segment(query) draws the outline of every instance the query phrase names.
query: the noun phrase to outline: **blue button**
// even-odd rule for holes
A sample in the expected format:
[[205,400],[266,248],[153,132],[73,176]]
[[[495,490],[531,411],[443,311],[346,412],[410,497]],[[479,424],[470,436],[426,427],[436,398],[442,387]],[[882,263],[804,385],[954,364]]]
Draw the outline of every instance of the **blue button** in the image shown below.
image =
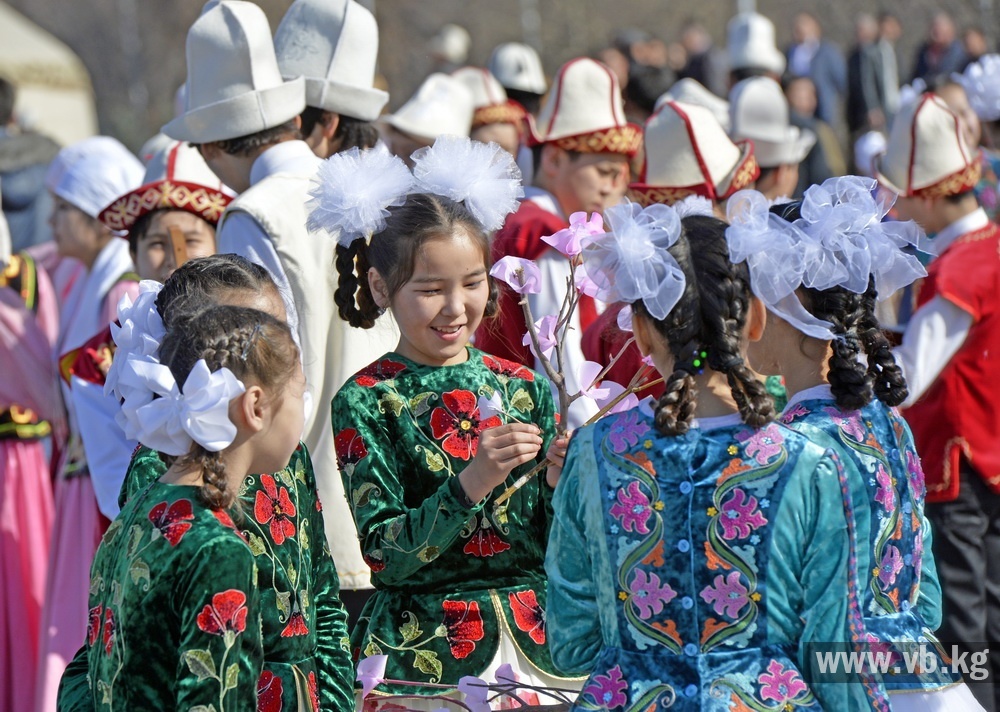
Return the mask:
[[681,604],[684,609],[691,609],[694,604],[693,598],[686,596],[681,599]]
[[686,687],[684,692],[687,697],[693,697],[697,695],[699,690],[698,685],[691,684]]
[[684,646],[683,650],[686,655],[693,657],[697,655],[699,651],[698,646],[692,643],[689,643]]
[[680,484],[679,489],[682,494],[688,494],[692,491],[693,487],[691,483],[687,481],[685,481]]
[[677,548],[680,552],[685,553],[690,550],[690,542],[685,539],[680,539],[677,544]]

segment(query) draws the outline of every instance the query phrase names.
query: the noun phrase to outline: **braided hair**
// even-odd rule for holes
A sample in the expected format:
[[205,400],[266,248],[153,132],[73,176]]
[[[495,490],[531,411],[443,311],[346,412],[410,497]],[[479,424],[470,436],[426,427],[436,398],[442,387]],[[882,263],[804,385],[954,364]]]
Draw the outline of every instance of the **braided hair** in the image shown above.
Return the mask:
[[[376,303],[368,281],[369,268],[374,268],[384,279],[390,299],[412,277],[420,250],[426,241],[450,235],[461,228],[481,249],[487,273],[491,265],[490,240],[480,224],[464,204],[433,194],[418,193],[409,195],[403,205],[392,209],[385,228],[368,242],[358,238],[348,247],[337,245],[335,264],[340,277],[334,297],[341,318],[355,327],[370,329],[383,311]],[[499,288],[492,276],[487,275],[489,296],[484,315],[492,318],[498,311]]]
[[[168,367],[178,384],[184,384],[197,361],[204,359],[212,372],[227,367],[242,382],[252,381],[271,393],[279,393],[295,371],[299,353],[287,325],[264,312],[246,307],[214,306],[169,327],[160,348],[161,362]],[[183,467],[199,467],[204,480],[199,495],[205,505],[215,509],[225,509],[232,505],[237,493],[228,487],[225,468],[220,452],[212,452],[195,443],[188,453],[177,458],[165,458],[169,466],[178,463]]]
[[688,432],[694,415],[697,393],[694,377],[705,365],[725,375],[743,421],[754,427],[762,427],[775,418],[774,402],[764,386],[751,371],[742,355],[742,333],[748,317],[751,298],[748,270],[745,264],[734,265],[729,259],[725,235],[726,223],[714,217],[696,215],[683,218],[681,236],[669,250],[685,274],[685,290],[676,306],[663,320],[652,318],[641,301],[632,305],[633,309],[647,318],[664,337],[675,360],[675,370],[665,381],[665,389],[656,407],[655,422],[658,429],[668,436]]

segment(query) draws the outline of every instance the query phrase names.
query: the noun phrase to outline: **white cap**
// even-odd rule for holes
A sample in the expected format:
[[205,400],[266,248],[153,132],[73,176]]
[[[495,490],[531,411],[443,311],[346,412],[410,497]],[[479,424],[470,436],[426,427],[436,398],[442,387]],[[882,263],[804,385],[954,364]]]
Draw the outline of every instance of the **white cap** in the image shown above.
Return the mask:
[[518,104],[509,100],[504,89],[488,70],[475,67],[464,67],[452,73],[452,76],[462,82],[473,96],[474,114],[472,124],[473,128],[492,124],[505,123],[514,125],[520,131],[526,116],[524,109]]
[[693,105],[701,106],[709,110],[721,126],[728,131],[730,118],[729,113],[729,102],[717,96],[693,78],[683,78],[675,83],[670,89],[657,100],[654,108],[654,112],[659,110],[668,100]]
[[493,51],[487,67],[504,88],[544,95],[547,89],[547,83],[538,53],[532,47],[521,43],[511,42],[498,45]]
[[206,143],[238,138],[279,126],[298,115],[305,107],[305,85],[302,77],[286,83],[279,72],[267,19],[258,5],[241,0],[211,0],[187,33],[187,54],[186,111],[162,128],[163,132],[174,139],[196,143]]
[[727,46],[730,68],[734,70],[738,69],[759,68],[779,75],[783,73],[786,65],[786,60],[783,54],[777,49],[775,41],[775,28],[770,19],[756,12],[749,12],[736,15],[729,22],[727,28]]
[[429,43],[429,49],[431,53],[452,64],[463,64],[467,59],[471,41],[471,37],[466,29],[456,24],[446,24],[432,37]]
[[371,122],[378,117],[389,98],[388,92],[373,87],[378,49],[378,28],[375,18],[369,10],[353,0],[296,0],[289,8],[277,29],[274,40],[278,64],[283,78],[287,81],[299,76],[305,77],[306,105]]
[[730,93],[730,135],[735,140],[752,140],[760,167],[771,168],[781,165],[798,164],[803,160],[817,140],[812,131],[789,125],[789,106],[780,85],[769,77],[753,77],[744,80],[735,85]]
[[51,190],[56,195],[96,219],[103,208],[118,196],[138,186],[141,182],[144,170],[141,162],[118,141],[109,137],[92,137],[63,149],[60,153],[67,152],[69,157],[59,162],[65,169],[53,180]]
[[430,142],[443,135],[469,136],[474,112],[472,95],[459,79],[442,73],[434,73],[427,77],[416,93],[397,111],[384,117],[386,123],[400,131]]

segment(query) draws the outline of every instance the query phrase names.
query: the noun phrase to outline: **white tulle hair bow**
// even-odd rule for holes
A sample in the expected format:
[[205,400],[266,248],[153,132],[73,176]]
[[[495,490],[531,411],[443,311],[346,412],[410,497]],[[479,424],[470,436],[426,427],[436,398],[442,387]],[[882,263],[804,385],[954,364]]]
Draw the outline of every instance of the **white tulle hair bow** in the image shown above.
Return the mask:
[[114,357],[106,377],[104,393],[121,399],[127,396],[121,382],[121,376],[126,363],[131,358],[145,359],[157,363],[159,348],[165,334],[165,329],[156,305],[156,299],[163,287],[161,283],[151,280],[142,280],[139,285],[139,290],[134,303],[128,294],[122,296],[117,306],[117,322],[110,325],[112,338],[116,346]]
[[130,359],[127,379],[142,388],[135,398],[126,398],[122,410],[127,427],[126,436],[166,455],[179,456],[189,453],[194,442],[209,451],[218,452],[230,446],[238,431],[228,416],[230,400],[245,392],[245,387],[228,368],[221,368],[212,373],[204,359],[196,362],[184,384],[183,389],[179,388],[170,370],[165,365],[137,359]]
[[483,143],[463,137],[446,135],[438,138],[432,146],[419,149],[412,154],[415,190],[440,195],[464,204],[487,231],[495,231],[503,225],[507,215],[517,209],[519,200],[524,194],[521,182],[521,173],[512,156],[495,142]]
[[713,204],[709,199],[696,195],[689,195],[671,205],[680,219],[690,216],[698,215],[711,217],[715,216]]
[[979,60],[968,65],[962,74],[952,74],[951,78],[963,86],[966,92],[970,104],[980,120],[993,122],[1000,119],[1000,55],[994,54],[983,55]]
[[413,184],[413,176],[402,160],[391,154],[382,142],[372,148],[363,150],[356,148],[334,155],[322,162],[313,180],[306,205],[308,210],[307,229],[326,233],[336,238],[338,244],[348,248],[356,239],[367,239],[384,229],[390,207],[402,205]]
[[663,320],[683,295],[686,283],[683,271],[668,250],[680,237],[681,223],[677,211],[666,205],[656,204],[643,208],[637,204],[626,201],[605,211],[605,223],[610,231],[588,242],[582,253],[585,271],[597,287],[596,298],[605,302],[624,302],[630,304],[641,300],[651,316]]

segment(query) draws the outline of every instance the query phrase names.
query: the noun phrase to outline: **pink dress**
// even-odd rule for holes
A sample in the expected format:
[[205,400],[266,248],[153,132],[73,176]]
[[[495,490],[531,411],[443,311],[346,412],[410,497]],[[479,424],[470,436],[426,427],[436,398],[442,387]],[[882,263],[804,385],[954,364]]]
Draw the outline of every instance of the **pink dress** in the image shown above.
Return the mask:
[[61,419],[61,404],[51,355],[58,329],[58,315],[53,288],[44,270],[39,269],[32,258],[17,254],[6,270],[0,271],[0,360],[4,365],[0,377],[0,572],[0,697],[0,711],[28,712],[34,709],[32,682],[36,674],[42,608],[44,599],[53,508],[50,467],[40,439],[48,433],[50,425],[41,418]]

